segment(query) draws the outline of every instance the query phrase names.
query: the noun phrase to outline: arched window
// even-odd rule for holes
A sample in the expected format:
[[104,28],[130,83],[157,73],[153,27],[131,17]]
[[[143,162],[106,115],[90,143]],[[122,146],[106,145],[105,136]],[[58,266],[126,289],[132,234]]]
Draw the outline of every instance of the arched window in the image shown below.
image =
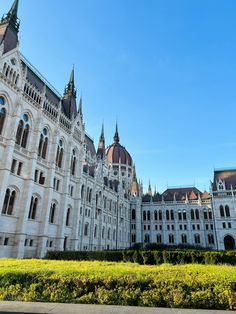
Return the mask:
[[180,210],[178,213],[178,219],[181,220],[182,220],[182,212]]
[[145,234],[144,241],[146,243],[150,243],[150,238],[149,234]]
[[195,234],[194,237],[195,244],[200,244],[200,235],[199,234]]
[[170,212],[170,217],[171,215],[170,219],[173,220],[174,220],[174,211],[172,209]]
[[204,220],[207,220],[208,219],[207,210],[208,209],[204,209],[203,212]]
[[200,219],[199,210],[197,209],[196,208],[195,213],[196,220],[199,220]]
[[187,242],[187,235],[186,234],[182,234],[181,237],[182,244],[186,244]]
[[161,222],[162,218],[162,212],[163,211],[159,210],[159,219]]
[[32,196],[31,199],[30,207],[28,217],[28,219],[30,219],[34,220],[36,218],[36,214],[38,202],[38,198],[34,196]]
[[21,120],[19,121],[16,136],[16,144],[20,145],[21,147],[26,148],[27,143],[28,139],[29,131],[29,119],[27,114],[24,114]]
[[90,204],[92,200],[92,189],[90,189],[89,192],[89,199],[88,200]]
[[132,209],[132,220],[135,220],[136,218],[136,214],[135,209]]
[[56,166],[60,168],[62,167],[63,155],[64,150],[63,147],[63,142],[64,141],[60,140],[57,148],[56,162]]
[[97,225],[95,225],[94,228],[94,238],[98,237],[97,236]]
[[6,191],[6,192],[5,196],[2,210],[2,214],[8,215],[12,215],[14,207],[15,200],[16,196],[16,191],[8,188]]
[[212,220],[212,210],[208,210],[209,219]]
[[214,238],[213,234],[208,234],[208,243],[210,244],[214,244]]
[[83,201],[84,197],[84,185],[82,185],[81,190],[81,198]]
[[103,227],[102,230],[102,239],[104,239],[105,235],[105,227]]
[[183,220],[186,220],[187,218],[187,216],[186,211],[183,211]]
[[219,207],[220,211],[220,216],[223,217],[225,216],[224,212],[224,208],[223,205],[220,205],[220,209]]
[[2,132],[6,116],[6,110],[4,106],[5,106],[5,100],[1,95],[0,97],[0,134],[1,136]]
[[192,208],[190,212],[191,214],[191,220],[195,220],[194,210]]
[[132,243],[136,242],[136,234],[132,234],[131,237],[131,239]]
[[157,211],[155,209],[154,214],[154,220],[157,220],[158,218]]
[[50,208],[49,221],[50,223],[54,223],[55,221],[56,206],[56,204],[54,203],[52,203]]
[[169,234],[169,243],[172,244],[174,243],[174,235],[173,234]]
[[224,185],[222,181],[221,180],[218,184],[218,189],[220,190],[224,190]]
[[146,211],[143,211],[143,220],[146,221]]
[[110,240],[110,228],[108,228],[108,240]]
[[84,236],[88,236],[89,232],[89,223],[85,223],[84,230]]
[[162,242],[162,238],[161,234],[157,234],[156,237],[158,245],[159,244],[163,243]]
[[147,220],[150,220],[150,211],[148,209],[147,214]]
[[41,132],[39,144],[38,149],[38,156],[43,158],[44,160],[46,157],[47,150],[48,144],[48,132],[46,128],[44,128],[42,132]]
[[73,149],[71,159],[71,168],[70,166],[71,174],[74,175],[75,175],[76,163],[76,154],[75,149]]
[[225,213],[226,217],[230,217],[230,210],[228,205],[226,205],[225,208]]
[[66,226],[69,226],[70,222],[70,212],[71,212],[70,208],[67,208],[66,217]]
[[170,219],[169,210],[167,210],[166,213],[166,220],[169,220]]

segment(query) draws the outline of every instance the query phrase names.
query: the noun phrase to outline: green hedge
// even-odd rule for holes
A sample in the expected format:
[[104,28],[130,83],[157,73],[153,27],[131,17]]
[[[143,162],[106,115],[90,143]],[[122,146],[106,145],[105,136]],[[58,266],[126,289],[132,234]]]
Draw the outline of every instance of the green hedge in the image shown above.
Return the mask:
[[[59,261],[37,260],[18,260],[0,260],[0,300],[14,301],[53,302],[74,303],[105,304],[139,306],[144,306],[207,309],[236,309],[236,268],[228,265],[174,265],[167,264],[160,266],[141,266],[137,264],[96,261]],[[149,252],[142,253],[145,262],[153,262],[153,255],[159,262],[161,257],[160,252],[154,255]],[[173,259],[175,255],[169,253],[168,258]],[[181,260],[183,255],[178,255]]]
[[178,250],[144,250],[143,251],[137,250],[111,251],[64,251],[51,251],[46,253],[45,259],[56,260],[90,260],[124,262],[133,262],[141,264],[150,265],[158,265],[163,263],[178,264],[190,264],[194,263],[203,264],[225,264],[236,265],[236,251],[210,251],[188,250]]

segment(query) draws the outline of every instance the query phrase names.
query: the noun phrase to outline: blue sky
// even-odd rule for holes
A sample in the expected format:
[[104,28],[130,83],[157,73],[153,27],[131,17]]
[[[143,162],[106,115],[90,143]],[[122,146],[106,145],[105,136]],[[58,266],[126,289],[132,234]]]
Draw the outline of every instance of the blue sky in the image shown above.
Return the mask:
[[[21,51],[56,88],[62,93],[69,76],[73,63],[75,66],[78,95],[82,92],[86,130],[97,143],[103,120],[105,124],[106,144],[112,143],[116,119],[118,119],[121,144],[125,146],[135,161],[138,175],[146,187],[149,179],[161,191],[170,186],[194,184],[201,189],[208,189],[214,168],[229,167],[236,167],[236,21],[235,17],[236,1],[232,0],[88,0],[69,0],[65,1],[51,0],[20,0],[19,16],[21,21],[20,36]],[[7,12],[13,0],[1,0],[1,13]]]

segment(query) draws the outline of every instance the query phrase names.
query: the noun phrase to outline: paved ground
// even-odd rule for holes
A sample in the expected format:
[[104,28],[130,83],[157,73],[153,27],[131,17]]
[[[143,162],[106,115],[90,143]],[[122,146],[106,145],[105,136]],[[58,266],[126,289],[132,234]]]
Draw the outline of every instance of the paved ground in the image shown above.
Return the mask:
[[147,314],[225,314],[229,314],[229,311],[204,310],[178,309],[151,308],[141,307],[132,307],[114,306],[92,305],[81,305],[69,304],[47,303],[42,303],[20,302],[7,302],[3,301],[5,302],[0,302],[0,314],[11,314],[15,313],[26,314],[26,313],[35,314],[41,313],[48,314],[73,314],[77,313],[82,314],[142,314],[144,313]]

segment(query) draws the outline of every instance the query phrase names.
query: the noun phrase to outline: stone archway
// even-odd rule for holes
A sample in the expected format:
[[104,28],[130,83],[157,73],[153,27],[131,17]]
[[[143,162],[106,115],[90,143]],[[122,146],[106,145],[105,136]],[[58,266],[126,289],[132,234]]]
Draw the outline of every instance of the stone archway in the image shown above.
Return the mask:
[[228,235],[224,237],[224,244],[225,250],[234,250],[235,248],[235,241],[233,237],[229,235]]

